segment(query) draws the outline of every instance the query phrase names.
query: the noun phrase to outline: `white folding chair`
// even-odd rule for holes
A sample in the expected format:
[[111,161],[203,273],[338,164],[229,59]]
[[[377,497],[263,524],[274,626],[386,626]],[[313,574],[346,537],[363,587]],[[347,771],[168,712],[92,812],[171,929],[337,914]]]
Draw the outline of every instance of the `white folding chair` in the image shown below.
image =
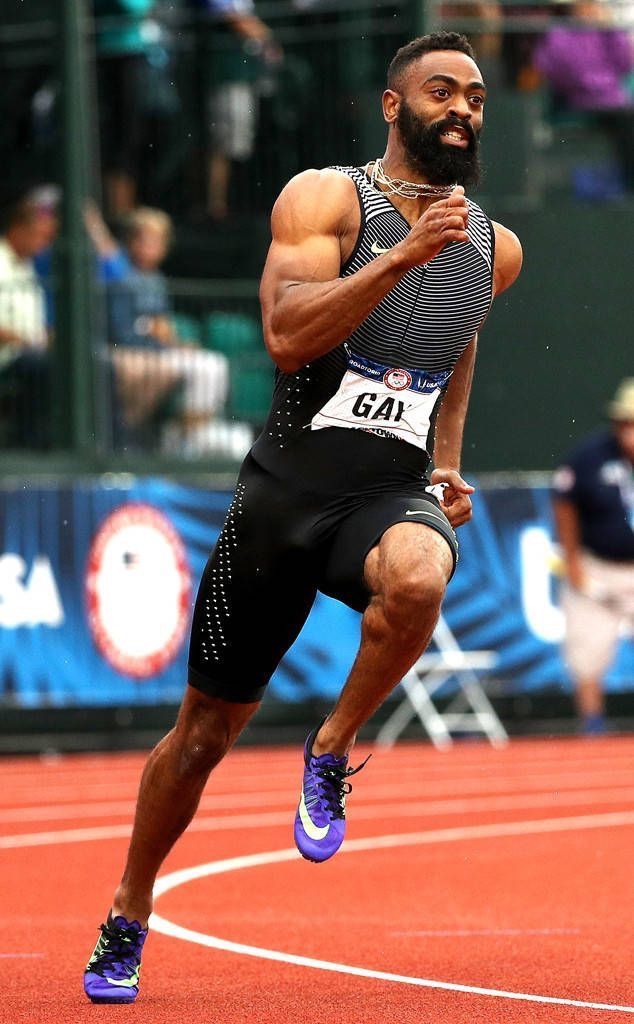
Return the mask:
[[[404,698],[380,729],[376,739],[377,744],[387,747],[392,746],[412,719],[417,716],[434,744],[438,749],[445,749],[452,745],[452,733],[466,732],[484,734],[494,746],[502,746],[508,742],[508,735],[487,696],[481,681],[476,673],[491,670],[498,658],[493,650],[463,651],[442,615],[433,633],[432,641],[437,650],[424,653],[401,682],[405,694]],[[433,703],[432,696],[442,684],[452,678],[458,683],[458,692],[442,713]]]

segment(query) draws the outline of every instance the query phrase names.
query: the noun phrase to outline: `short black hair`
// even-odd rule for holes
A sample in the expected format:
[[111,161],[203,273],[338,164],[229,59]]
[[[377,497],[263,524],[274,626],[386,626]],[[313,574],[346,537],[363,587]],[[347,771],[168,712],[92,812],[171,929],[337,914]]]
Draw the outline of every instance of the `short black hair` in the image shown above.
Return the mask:
[[472,59],[476,59],[474,50],[466,36],[456,32],[439,31],[416,38],[400,48],[394,56],[388,68],[387,77],[387,86],[391,89],[397,89],[404,73],[410,64],[427,53],[440,50],[453,50],[464,53]]
[[4,234],[10,229],[17,226],[31,223],[35,218],[38,212],[37,207],[28,197],[24,197],[19,200],[12,203],[0,209],[0,233]]

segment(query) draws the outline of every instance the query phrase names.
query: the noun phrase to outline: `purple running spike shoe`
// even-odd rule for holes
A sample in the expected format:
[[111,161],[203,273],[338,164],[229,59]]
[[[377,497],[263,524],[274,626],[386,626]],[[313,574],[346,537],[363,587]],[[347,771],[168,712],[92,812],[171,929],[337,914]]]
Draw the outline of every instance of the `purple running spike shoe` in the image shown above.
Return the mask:
[[101,934],[84,974],[84,989],[89,999],[94,1003],[132,1003],[138,995],[142,948],[148,933],[148,929],[143,929],[137,920],[130,922],[123,916],[112,917],[110,912],[106,922],[100,926]]
[[369,758],[355,769],[348,768],[348,756],[339,757],[327,753],[317,757],[312,754],[313,743],[322,723],[320,723],[309,735],[306,741],[304,755],[305,766],[302,789],[294,829],[295,843],[303,858],[316,863],[323,862],[335,854],[341,845],[345,836],[345,798],[352,788],[347,779],[363,768]]

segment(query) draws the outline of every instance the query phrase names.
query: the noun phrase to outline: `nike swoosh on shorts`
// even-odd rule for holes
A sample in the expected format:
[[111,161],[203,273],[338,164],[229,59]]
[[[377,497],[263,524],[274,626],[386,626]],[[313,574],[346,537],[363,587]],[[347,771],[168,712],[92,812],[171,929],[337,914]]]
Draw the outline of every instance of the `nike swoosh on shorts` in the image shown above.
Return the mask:
[[417,515],[422,515],[431,517],[436,519],[444,524],[447,521],[442,517],[437,515],[427,510],[407,510],[404,514],[408,516]]

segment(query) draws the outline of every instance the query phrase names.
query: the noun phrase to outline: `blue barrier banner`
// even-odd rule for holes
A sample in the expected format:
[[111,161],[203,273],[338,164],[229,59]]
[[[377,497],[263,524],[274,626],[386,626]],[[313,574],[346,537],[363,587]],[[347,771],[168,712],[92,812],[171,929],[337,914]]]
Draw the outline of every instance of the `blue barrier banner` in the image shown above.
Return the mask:
[[[81,481],[62,486],[0,490],[0,701],[21,707],[148,704],[179,702],[184,686],[190,616],[199,578],[222,525],[232,495],[153,478],[123,483],[118,478]],[[443,613],[463,649],[495,650],[497,692],[513,695],[556,687],[569,693],[571,684],[559,651],[564,625],[557,601],[558,581],[553,577],[552,526],[547,488],[515,487],[476,491],[473,521],[459,530],[460,562],[446,597]],[[359,637],[359,615],[337,602],[319,595],[302,633],[276,672],[270,688],[277,700],[292,701],[336,696],[355,655]],[[634,689],[634,645],[624,637],[606,682],[612,692]]]

